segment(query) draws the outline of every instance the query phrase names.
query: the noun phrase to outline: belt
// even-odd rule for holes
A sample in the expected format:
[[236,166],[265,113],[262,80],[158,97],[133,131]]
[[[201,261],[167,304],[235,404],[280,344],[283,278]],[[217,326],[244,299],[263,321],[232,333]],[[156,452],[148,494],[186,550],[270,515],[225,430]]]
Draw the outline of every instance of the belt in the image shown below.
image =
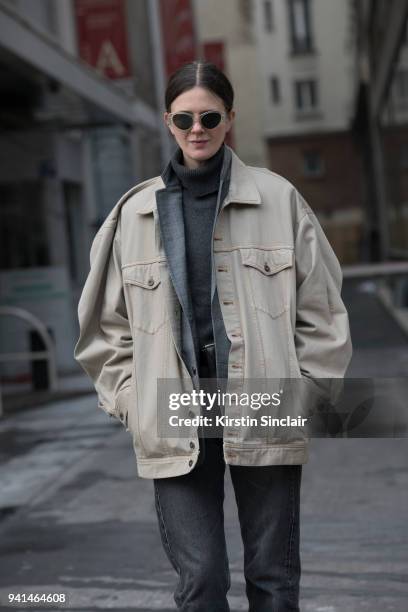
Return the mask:
[[216,378],[217,376],[216,368],[215,345],[214,343],[204,345],[200,350],[199,363],[199,376],[202,378]]

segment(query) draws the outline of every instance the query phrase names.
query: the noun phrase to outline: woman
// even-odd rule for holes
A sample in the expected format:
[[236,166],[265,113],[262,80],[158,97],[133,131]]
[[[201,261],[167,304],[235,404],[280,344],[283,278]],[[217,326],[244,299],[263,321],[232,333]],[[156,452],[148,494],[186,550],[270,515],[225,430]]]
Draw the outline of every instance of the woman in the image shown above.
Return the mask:
[[174,597],[179,610],[214,612],[229,610],[227,599],[230,579],[223,522],[224,474],[228,463],[236,499],[244,548],[244,569],[249,609],[254,612],[282,612],[299,610],[300,557],[299,552],[299,505],[302,465],[308,458],[308,437],[300,434],[289,440],[271,435],[261,438],[251,435],[250,428],[227,425],[205,436],[194,426],[179,435],[162,428],[165,411],[157,380],[174,380],[184,389],[199,389],[203,377],[240,383],[250,379],[298,379],[305,385],[300,400],[308,402],[317,388],[326,400],[334,401],[340,391],[334,380],[343,378],[352,353],[347,313],[340,296],[341,268],[312,210],[290,182],[268,170],[246,166],[224,141],[234,121],[233,89],[226,76],[211,63],[195,62],[183,66],[170,77],[166,92],[164,119],[178,146],[160,177],[155,177],[134,187],[116,204],[95,237],[91,251],[91,268],[78,308],[81,333],[74,354],[96,385],[101,409],[121,420],[132,436],[140,476],[153,479],[157,514],[164,550],[179,576]]

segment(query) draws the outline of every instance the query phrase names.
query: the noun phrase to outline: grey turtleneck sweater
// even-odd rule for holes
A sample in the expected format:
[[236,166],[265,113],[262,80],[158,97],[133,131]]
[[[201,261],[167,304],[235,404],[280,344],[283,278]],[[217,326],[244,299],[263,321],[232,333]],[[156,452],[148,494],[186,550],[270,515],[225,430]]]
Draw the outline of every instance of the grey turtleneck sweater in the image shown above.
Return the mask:
[[225,148],[224,143],[214,155],[197,168],[191,169],[184,165],[182,150],[178,148],[171,160],[172,167],[178,177],[182,187],[187,267],[197,333],[200,347],[214,342],[211,315],[211,239],[216,207],[219,183]]

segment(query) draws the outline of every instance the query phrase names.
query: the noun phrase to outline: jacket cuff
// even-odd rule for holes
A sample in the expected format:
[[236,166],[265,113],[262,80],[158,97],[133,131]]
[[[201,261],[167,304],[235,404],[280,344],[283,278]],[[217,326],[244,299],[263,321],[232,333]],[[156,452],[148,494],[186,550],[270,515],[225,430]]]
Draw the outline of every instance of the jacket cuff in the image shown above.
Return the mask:
[[115,415],[121,422],[128,432],[128,412],[129,406],[131,385],[127,383],[127,385],[120,389],[117,394],[115,400]]

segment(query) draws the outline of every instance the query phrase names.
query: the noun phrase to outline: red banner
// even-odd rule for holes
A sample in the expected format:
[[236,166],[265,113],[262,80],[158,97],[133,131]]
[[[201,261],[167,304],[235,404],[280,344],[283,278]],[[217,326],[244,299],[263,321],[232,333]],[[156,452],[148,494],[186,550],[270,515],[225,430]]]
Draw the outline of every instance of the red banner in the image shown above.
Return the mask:
[[192,9],[190,0],[160,0],[161,27],[163,46],[166,75],[167,78],[179,67],[184,63],[196,60],[196,42]]
[[80,57],[99,72],[109,79],[119,79],[129,77],[130,73],[126,27],[126,18],[124,0],[75,0],[75,9]]

